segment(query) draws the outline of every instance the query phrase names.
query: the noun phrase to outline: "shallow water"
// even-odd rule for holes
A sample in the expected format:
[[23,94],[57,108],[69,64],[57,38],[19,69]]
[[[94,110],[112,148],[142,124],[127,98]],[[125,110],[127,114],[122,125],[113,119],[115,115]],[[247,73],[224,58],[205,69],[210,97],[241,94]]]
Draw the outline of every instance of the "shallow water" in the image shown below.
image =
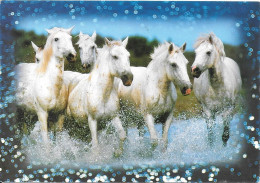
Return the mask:
[[[205,120],[201,118],[196,118],[185,120],[174,120],[171,125],[169,132],[169,143],[167,151],[162,151],[162,141],[160,140],[158,147],[154,150],[151,149],[150,141],[148,132],[145,133],[144,137],[139,136],[137,128],[129,128],[127,133],[128,137],[125,143],[123,155],[119,158],[114,157],[114,152],[119,142],[116,134],[108,134],[106,129],[99,133],[99,140],[100,146],[99,153],[91,150],[91,144],[80,140],[71,138],[66,131],[56,134],[56,140],[53,140],[47,149],[43,144],[40,137],[40,126],[39,122],[36,123],[34,129],[29,136],[24,136],[22,140],[22,152],[25,153],[31,164],[36,165],[48,165],[53,166],[58,163],[64,166],[68,165],[69,167],[78,166],[83,167],[97,165],[103,166],[108,165],[118,167],[129,165],[133,166],[138,165],[152,165],[150,166],[173,164],[177,165],[201,163],[202,164],[228,162],[237,162],[241,157],[242,140],[239,134],[241,133],[241,126],[239,122],[239,115],[235,115],[230,124],[230,138],[226,147],[223,147],[221,138],[222,134],[223,125],[220,117],[217,118],[217,123],[214,129],[216,140],[212,148],[208,147],[207,142],[207,130]],[[161,136],[162,128],[162,124],[156,124],[156,128],[160,138]],[[50,137],[54,136],[50,133]]]

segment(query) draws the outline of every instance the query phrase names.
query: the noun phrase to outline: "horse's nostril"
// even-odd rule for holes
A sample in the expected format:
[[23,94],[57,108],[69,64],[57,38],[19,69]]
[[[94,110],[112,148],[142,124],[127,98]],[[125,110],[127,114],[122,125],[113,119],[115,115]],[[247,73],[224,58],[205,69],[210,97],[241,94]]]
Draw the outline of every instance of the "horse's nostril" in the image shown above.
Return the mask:
[[83,64],[82,67],[85,68],[90,68],[91,66],[91,64]]
[[69,53],[67,57],[66,57],[68,61],[72,62],[76,61],[76,54]]
[[195,72],[199,72],[199,68],[195,68],[194,71]]

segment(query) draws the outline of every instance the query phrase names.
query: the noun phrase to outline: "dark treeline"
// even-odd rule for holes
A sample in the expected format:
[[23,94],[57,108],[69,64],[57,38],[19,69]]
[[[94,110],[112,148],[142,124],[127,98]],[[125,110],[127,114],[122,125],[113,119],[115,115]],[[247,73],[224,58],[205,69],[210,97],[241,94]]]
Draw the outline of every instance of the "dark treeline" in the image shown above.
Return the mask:
[[[28,32],[21,30],[12,30],[12,36],[16,39],[15,48],[15,59],[17,64],[23,62],[34,62],[34,54],[33,49],[31,45],[31,40],[38,46],[44,46],[47,39],[45,35],[38,35],[32,31]],[[155,39],[151,41],[147,40],[147,38],[139,36],[131,36],[128,42],[127,49],[130,53],[132,55],[130,56],[131,66],[147,66],[151,60],[150,55],[153,51],[156,46],[161,42]],[[247,63],[245,62],[247,53],[246,49],[242,46],[233,46],[225,44],[224,43],[226,55],[227,56],[235,60],[239,64],[241,71],[242,78],[246,75],[247,71]],[[76,71],[84,73],[86,71],[81,67],[80,57],[78,53],[76,63],[70,64],[67,62],[65,62],[65,70],[69,70]],[[193,51],[186,51],[185,54],[186,57],[189,61],[188,70],[194,61],[195,55]],[[104,37],[97,35],[96,43],[98,47],[102,47],[104,44]],[[78,41],[78,37],[75,35],[73,35],[73,42],[74,46],[77,41]],[[75,46],[76,51],[78,52],[78,48],[79,47]],[[186,43],[189,44],[194,44],[192,43]],[[113,38],[108,38],[111,40]]]

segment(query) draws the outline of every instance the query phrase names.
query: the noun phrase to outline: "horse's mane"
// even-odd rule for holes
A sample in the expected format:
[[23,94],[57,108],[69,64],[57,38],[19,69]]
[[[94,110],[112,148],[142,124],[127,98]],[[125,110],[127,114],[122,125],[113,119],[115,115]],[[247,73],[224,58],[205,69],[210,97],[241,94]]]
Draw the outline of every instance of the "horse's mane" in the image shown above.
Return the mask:
[[52,44],[51,41],[55,34],[60,31],[64,32],[65,29],[59,28],[58,28],[54,27],[56,28],[51,29],[56,31],[55,33],[49,34],[45,45],[43,51],[43,61],[41,61],[39,65],[38,70],[39,73],[43,73],[46,72],[48,64],[49,64],[51,57],[53,54]]
[[[225,54],[223,42],[212,32],[212,33],[207,34],[203,35],[197,39],[194,45],[194,49],[197,49],[202,43],[207,42],[214,45],[215,46],[217,50],[220,55],[221,56],[225,57]],[[211,42],[210,40],[211,38]]]
[[166,57],[167,56],[170,44],[172,44],[174,49],[174,50],[179,49],[174,43],[170,43],[166,42],[162,44],[161,44],[157,47],[154,48],[154,51],[150,56],[152,60],[164,60]]
[[168,53],[168,49],[170,45],[170,43],[166,42],[165,43],[158,45],[159,46],[154,48],[154,52],[152,53],[150,57],[151,57],[152,60],[155,60],[159,58],[166,57],[166,56]]
[[48,48],[43,50],[43,61],[40,62],[38,70],[39,73],[43,73],[46,72],[48,64],[52,55],[53,55],[53,52],[52,47],[48,47]]

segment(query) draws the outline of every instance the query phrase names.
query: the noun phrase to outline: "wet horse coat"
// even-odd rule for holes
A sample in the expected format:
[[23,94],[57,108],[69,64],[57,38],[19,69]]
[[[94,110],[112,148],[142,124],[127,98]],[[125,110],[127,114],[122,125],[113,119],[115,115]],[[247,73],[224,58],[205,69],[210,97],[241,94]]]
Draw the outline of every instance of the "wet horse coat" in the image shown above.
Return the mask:
[[195,44],[195,48],[196,56],[195,60],[192,66],[192,74],[195,78],[194,79],[194,92],[197,99],[201,103],[206,120],[209,134],[208,133],[209,142],[212,146],[213,140],[213,133],[212,129],[215,124],[215,115],[219,113],[222,115],[223,119],[224,126],[222,138],[223,143],[225,146],[229,138],[229,123],[233,116],[235,106],[238,102],[238,98],[242,83],[239,67],[235,61],[225,56],[224,47],[222,41],[212,33],[211,33],[199,38],[198,39]]
[[134,75],[134,79],[132,85],[129,87],[124,87],[120,81],[118,81],[118,94],[123,106],[127,106],[131,105],[144,119],[149,130],[153,146],[156,146],[158,139],[154,124],[156,120],[162,120],[161,123],[164,123],[163,138],[165,148],[167,147],[168,139],[168,131],[173,118],[173,109],[178,96],[173,82],[179,87],[184,95],[190,94],[192,85],[191,84],[187,72],[187,60],[183,54],[186,44],[185,44],[180,48],[171,43],[165,43],[157,47],[151,57],[153,59],[147,67],[130,67]]
[[106,39],[106,44],[99,52],[97,60],[95,64],[94,68],[90,74],[87,74],[78,81],[75,85],[70,93],[69,98],[67,112],[69,116],[71,116],[80,121],[88,121],[91,133],[93,150],[94,149],[98,148],[97,128],[97,124],[100,120],[105,119],[111,119],[112,123],[117,131],[119,135],[120,141],[119,150],[119,154],[121,154],[123,149],[123,143],[126,137],[126,134],[123,128],[120,120],[117,113],[119,110],[119,99],[117,93],[117,91],[114,86],[114,78],[117,77],[122,78],[125,85],[131,84],[132,80],[132,74],[130,70],[129,56],[130,56],[129,52],[125,49],[127,42],[128,38],[122,42],[111,42]]
[[[69,29],[55,28],[48,31],[49,35],[47,39],[46,44],[42,52],[42,58],[39,63],[31,64],[21,64],[16,67],[17,76],[17,90],[16,97],[17,105],[35,113],[36,113],[41,124],[41,129],[43,140],[44,142],[48,142],[47,127],[47,121],[49,112],[53,112],[59,114],[58,124],[63,123],[64,117],[64,111],[67,105],[67,95],[68,95],[66,87],[63,81],[64,57],[69,57],[69,60],[75,60],[76,52],[72,45],[70,33],[72,28]],[[30,74],[27,73],[29,67],[31,70]],[[29,78],[30,82],[25,81]]]

